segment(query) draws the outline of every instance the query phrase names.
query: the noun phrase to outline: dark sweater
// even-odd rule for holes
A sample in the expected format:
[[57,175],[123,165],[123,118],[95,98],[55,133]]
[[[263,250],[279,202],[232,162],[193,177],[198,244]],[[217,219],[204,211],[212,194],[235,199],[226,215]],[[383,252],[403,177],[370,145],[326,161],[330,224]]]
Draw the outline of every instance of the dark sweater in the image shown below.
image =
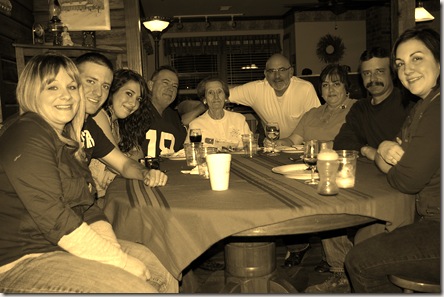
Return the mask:
[[434,89],[426,99],[418,101],[412,111],[406,120],[399,135],[402,140],[402,146],[404,153],[400,161],[388,171],[387,179],[391,186],[404,193],[411,194],[417,194],[416,201],[416,206],[418,214],[427,218],[440,221],[441,187],[441,177],[440,173],[441,159],[441,108],[440,89]]
[[107,220],[101,209],[94,202],[95,191],[92,178],[87,166],[74,158],[72,149],[60,140],[53,128],[47,124],[37,113],[26,113],[9,126],[0,138],[0,266],[11,262],[27,254],[48,252],[62,249],[57,244],[61,237],[72,232],[84,222],[89,224],[99,220]]
[[398,133],[411,108],[415,104],[412,102],[405,107],[403,106],[400,89],[394,88],[391,94],[382,102],[376,105],[371,105],[371,98],[361,99],[352,106],[346,117],[346,121],[342,126],[334,141],[334,149],[347,149],[359,151],[366,144],[376,149],[383,140],[393,140]]

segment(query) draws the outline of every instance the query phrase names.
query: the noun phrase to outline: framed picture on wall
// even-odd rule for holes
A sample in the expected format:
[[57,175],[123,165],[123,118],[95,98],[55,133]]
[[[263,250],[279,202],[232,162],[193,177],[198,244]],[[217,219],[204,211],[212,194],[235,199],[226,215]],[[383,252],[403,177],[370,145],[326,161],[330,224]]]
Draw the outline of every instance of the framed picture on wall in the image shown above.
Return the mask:
[[107,30],[111,30],[109,0],[99,0],[77,1],[65,0],[67,1],[59,1],[61,8],[60,18],[64,25],[68,27],[69,31],[88,31]]

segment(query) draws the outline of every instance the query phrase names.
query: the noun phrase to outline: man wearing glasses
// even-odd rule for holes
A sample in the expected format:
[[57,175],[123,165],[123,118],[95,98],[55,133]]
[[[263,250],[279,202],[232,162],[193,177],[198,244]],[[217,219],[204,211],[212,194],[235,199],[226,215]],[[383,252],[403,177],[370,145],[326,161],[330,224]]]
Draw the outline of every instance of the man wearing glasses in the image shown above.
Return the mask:
[[249,106],[254,110],[261,120],[263,128],[267,122],[278,122],[280,129],[280,138],[286,138],[291,135],[293,131],[299,122],[303,114],[312,108],[320,106],[320,102],[313,86],[310,82],[301,79],[294,76],[294,69],[287,58],[280,54],[274,54],[266,61],[266,67],[264,71],[265,79],[251,82],[230,89],[230,94],[229,101],[233,103]]
[[[303,115],[312,108],[320,106],[320,102],[313,86],[310,82],[301,79],[294,76],[294,69],[287,58],[280,54],[274,54],[267,60],[264,72],[266,79],[251,82],[230,89],[230,94],[229,101],[233,103],[249,106],[254,110],[261,120],[263,128],[267,122],[278,122],[280,129],[280,138],[286,138],[290,136],[298,124]],[[310,247],[308,243],[298,244],[287,245],[288,250],[284,264],[285,266],[290,267],[300,264],[306,252]],[[259,131],[260,134],[264,134],[264,131]]]

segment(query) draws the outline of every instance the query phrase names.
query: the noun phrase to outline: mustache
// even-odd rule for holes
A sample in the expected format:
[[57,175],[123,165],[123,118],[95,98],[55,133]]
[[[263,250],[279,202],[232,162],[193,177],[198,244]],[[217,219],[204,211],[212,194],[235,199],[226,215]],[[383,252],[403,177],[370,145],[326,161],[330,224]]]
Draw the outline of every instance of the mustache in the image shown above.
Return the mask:
[[380,86],[384,87],[384,83],[383,82],[375,81],[373,82],[369,82],[366,86],[366,88],[369,88],[373,86]]

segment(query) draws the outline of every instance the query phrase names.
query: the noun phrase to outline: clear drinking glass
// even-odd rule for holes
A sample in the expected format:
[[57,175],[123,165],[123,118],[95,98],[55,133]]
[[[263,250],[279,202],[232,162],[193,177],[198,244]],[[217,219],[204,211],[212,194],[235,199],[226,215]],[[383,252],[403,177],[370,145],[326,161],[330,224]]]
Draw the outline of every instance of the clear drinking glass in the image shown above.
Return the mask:
[[191,129],[189,139],[190,137],[190,142],[195,142],[199,143],[202,142],[202,134],[201,129]]
[[311,171],[311,180],[309,180],[305,181],[306,184],[313,185],[317,185],[318,181],[314,179],[314,175],[316,168],[317,160],[317,156],[319,152],[319,144],[318,140],[310,140],[305,142],[304,146],[304,150],[303,159],[304,163],[310,167]]
[[271,153],[266,154],[269,156],[276,156],[280,154],[276,152],[275,151],[275,141],[279,139],[280,133],[280,129],[278,123],[274,122],[271,122],[266,124],[266,137],[271,141],[272,145],[272,149]]

